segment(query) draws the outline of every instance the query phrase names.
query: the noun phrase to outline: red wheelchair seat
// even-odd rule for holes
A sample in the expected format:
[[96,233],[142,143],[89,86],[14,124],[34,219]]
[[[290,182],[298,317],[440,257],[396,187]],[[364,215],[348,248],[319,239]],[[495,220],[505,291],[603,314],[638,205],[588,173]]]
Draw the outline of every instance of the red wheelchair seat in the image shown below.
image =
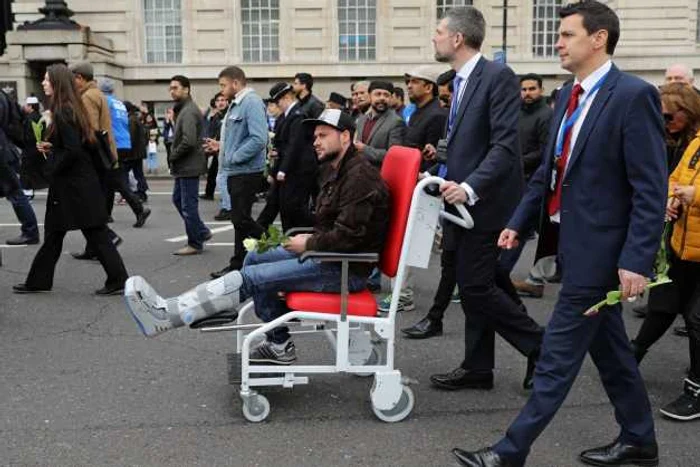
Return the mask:
[[[384,247],[381,253],[379,266],[383,273],[390,277],[395,277],[398,271],[399,262],[414,188],[416,186],[421,159],[421,155],[418,149],[399,146],[393,146],[387,152],[382,164],[381,175],[388,187],[391,199],[391,209],[389,227]],[[330,293],[298,292],[289,292],[286,297],[287,306],[292,310],[340,314],[340,294]],[[350,293],[348,299],[348,315],[375,317],[377,305],[374,296],[367,290],[355,293]]]
[[[340,314],[341,310],[341,295],[334,293],[294,292],[287,294],[286,299],[287,306],[293,310],[325,313],[332,314]],[[377,310],[377,304],[373,294],[366,289],[360,292],[352,293],[348,294],[348,315],[375,317]]]

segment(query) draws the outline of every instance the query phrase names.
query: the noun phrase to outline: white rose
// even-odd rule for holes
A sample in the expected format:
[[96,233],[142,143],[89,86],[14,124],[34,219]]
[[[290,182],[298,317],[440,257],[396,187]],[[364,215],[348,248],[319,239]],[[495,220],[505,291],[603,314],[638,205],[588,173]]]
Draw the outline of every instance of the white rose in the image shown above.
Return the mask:
[[257,248],[258,240],[257,240],[253,238],[246,238],[243,242],[244,248],[249,252],[254,252]]

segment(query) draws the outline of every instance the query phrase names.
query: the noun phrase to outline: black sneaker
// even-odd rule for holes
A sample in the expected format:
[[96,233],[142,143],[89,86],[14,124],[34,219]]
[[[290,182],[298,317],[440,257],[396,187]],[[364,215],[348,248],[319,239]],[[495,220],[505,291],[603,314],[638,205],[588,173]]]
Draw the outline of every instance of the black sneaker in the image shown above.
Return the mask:
[[689,379],[685,379],[684,393],[673,402],[660,409],[661,414],[673,419],[683,421],[688,421],[700,418],[700,384],[696,383]]
[[266,364],[289,365],[296,361],[296,356],[294,343],[290,340],[287,343],[283,350],[279,350],[277,345],[265,340],[256,348],[251,351],[249,359],[250,363],[259,364]]
[[219,221],[226,221],[231,219],[231,214],[230,210],[222,209],[214,216],[214,220]]

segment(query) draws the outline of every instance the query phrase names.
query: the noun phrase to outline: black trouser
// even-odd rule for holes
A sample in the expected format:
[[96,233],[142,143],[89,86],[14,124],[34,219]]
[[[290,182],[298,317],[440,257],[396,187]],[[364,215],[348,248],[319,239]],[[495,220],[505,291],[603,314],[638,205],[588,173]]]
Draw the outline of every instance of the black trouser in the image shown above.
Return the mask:
[[107,171],[105,179],[106,187],[106,205],[108,213],[111,217],[114,203],[115,192],[120,193],[122,197],[127,203],[136,216],[140,215],[143,211],[143,202],[129,189],[127,181],[129,175],[125,176],[125,169],[122,162],[119,168]]
[[[51,289],[53,285],[54,275],[56,264],[61,255],[63,243],[67,231],[45,231],[45,237],[42,245],[35,257],[25,283],[29,286],[41,289]],[[124,264],[116,248],[109,237],[107,227],[103,226],[87,228],[81,230],[88,243],[94,250],[96,255],[107,275],[105,286],[123,285],[128,277]]]
[[264,231],[260,225],[251,217],[252,211],[252,207],[262,184],[263,176],[262,172],[257,173],[236,175],[229,176],[227,181],[229,193],[231,198],[231,220],[234,227],[234,254],[230,260],[230,266],[236,269],[240,268],[245,257],[246,251],[243,246],[243,240],[250,237],[259,239]]
[[302,227],[310,227],[313,223],[310,208],[311,195],[315,181],[313,175],[297,174],[288,177],[280,184],[279,191],[280,213],[283,230],[286,231],[293,228]]
[[267,193],[265,206],[259,215],[256,222],[260,225],[263,230],[267,231],[268,228],[275,220],[280,211],[280,194],[278,182],[274,181],[271,185]]
[[[652,288],[652,293],[661,293],[666,292],[666,302],[675,304],[675,313],[671,310],[664,310],[659,307],[653,306],[657,300],[652,300],[651,295],[649,312],[635,340],[635,344],[645,351],[658,340],[664,334],[674,321],[678,313],[682,314],[685,321],[689,336],[690,371],[689,376],[693,381],[700,383],[700,262],[685,261],[676,257],[674,253],[669,252],[671,267],[669,271],[669,277],[673,280],[672,284],[661,286],[658,291]],[[676,297],[671,297],[667,294],[675,293]],[[668,287],[672,287],[664,291]]]
[[129,188],[129,172],[132,171],[137,184],[137,192],[141,195],[145,196],[149,188],[145,176],[143,169],[143,159],[133,159],[122,162],[124,181],[125,185]]
[[443,248],[441,256],[441,275],[437,290],[434,297],[433,304],[428,313],[428,318],[432,321],[437,322],[441,322],[444,316],[445,311],[449,305],[457,282],[456,275],[456,263],[455,252],[450,250],[446,249],[443,241]]
[[218,171],[218,157],[216,154],[208,157],[212,160],[211,161],[208,169],[205,190],[205,197],[213,198],[215,192],[216,186],[216,182]]
[[459,285],[462,307],[465,314],[465,358],[462,365],[464,369],[483,370],[490,370],[494,364],[489,365],[488,356],[493,354],[493,334],[491,330],[495,331],[522,354],[528,357],[540,349],[543,330],[527,313],[523,306],[514,299],[517,295],[507,279],[507,273],[498,268],[498,260],[499,250],[497,246],[498,232],[484,232],[466,231],[454,226],[446,226],[446,229],[460,229],[455,232],[457,281]]

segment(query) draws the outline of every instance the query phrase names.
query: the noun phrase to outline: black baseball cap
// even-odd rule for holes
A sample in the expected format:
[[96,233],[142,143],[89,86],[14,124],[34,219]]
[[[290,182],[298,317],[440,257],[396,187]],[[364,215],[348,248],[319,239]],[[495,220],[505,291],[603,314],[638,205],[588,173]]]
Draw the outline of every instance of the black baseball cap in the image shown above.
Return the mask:
[[305,119],[303,122],[304,126],[310,130],[319,125],[325,125],[330,126],[340,131],[348,131],[353,135],[355,131],[355,125],[352,117],[348,114],[338,109],[325,109],[317,119]]

